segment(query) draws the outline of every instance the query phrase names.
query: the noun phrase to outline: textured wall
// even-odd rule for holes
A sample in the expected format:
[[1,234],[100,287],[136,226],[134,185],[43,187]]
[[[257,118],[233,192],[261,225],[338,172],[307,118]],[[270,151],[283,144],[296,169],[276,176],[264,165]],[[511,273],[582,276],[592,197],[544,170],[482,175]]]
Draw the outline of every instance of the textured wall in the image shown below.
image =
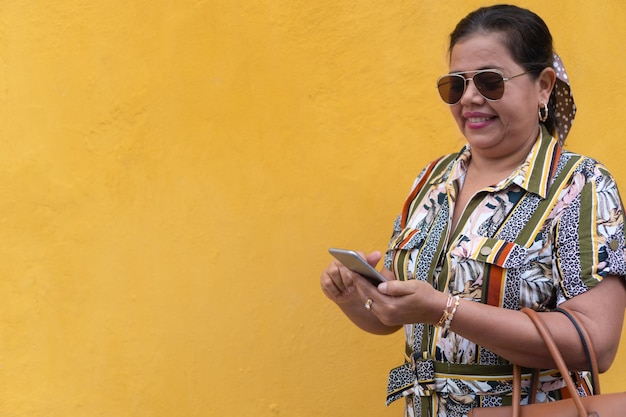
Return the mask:
[[[0,2],[0,416],[87,416],[398,416],[401,406],[383,407],[387,369],[402,361],[401,335],[374,337],[355,330],[321,294],[317,278],[329,258],[328,245],[383,250],[393,220],[416,173],[431,158],[460,147],[461,137],[433,85],[437,76],[446,71],[446,38],[456,21],[483,1],[420,2],[416,1],[368,2],[353,0],[226,0],[198,1],[45,0]],[[523,1],[548,21],[571,77],[579,110],[569,147],[603,160],[626,188],[622,126],[626,68],[623,56],[626,8],[622,0],[553,2]],[[625,348],[605,379],[606,390],[624,390]]]

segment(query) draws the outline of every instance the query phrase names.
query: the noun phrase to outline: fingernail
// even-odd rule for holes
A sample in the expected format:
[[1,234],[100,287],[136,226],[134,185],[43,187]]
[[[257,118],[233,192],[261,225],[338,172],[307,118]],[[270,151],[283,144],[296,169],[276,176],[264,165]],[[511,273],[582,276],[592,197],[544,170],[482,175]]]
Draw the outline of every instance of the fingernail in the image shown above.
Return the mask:
[[383,293],[386,293],[387,287],[387,283],[385,282],[382,283],[378,285],[378,290]]

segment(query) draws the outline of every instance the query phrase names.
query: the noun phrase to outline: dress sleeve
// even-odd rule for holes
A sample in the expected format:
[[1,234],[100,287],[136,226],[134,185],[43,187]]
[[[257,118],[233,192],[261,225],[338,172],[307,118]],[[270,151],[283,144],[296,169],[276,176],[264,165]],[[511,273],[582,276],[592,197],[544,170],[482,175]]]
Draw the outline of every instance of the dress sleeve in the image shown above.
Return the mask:
[[[393,230],[391,235],[390,242],[393,242],[397,236],[402,232],[401,223],[401,213],[396,218],[394,222]],[[393,250],[391,250],[391,245],[388,245],[387,251],[386,251],[384,259],[384,267],[387,269],[392,270],[393,254]]]
[[572,179],[568,193],[564,198],[571,200],[558,222],[555,242],[556,246],[553,271],[559,279],[560,285],[558,296],[559,303],[584,292],[595,285],[608,275],[626,276],[626,244],[624,234],[623,206],[616,182],[607,169],[602,165],[588,159],[587,168],[576,173]]

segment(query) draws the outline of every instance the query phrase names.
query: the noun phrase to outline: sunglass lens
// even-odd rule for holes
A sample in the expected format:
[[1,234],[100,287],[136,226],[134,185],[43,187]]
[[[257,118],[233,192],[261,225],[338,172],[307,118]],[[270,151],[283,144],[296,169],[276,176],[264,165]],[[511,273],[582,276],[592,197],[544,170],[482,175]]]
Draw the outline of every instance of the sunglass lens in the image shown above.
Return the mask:
[[502,98],[504,91],[504,81],[502,75],[496,72],[488,71],[477,73],[473,78],[475,86],[484,97],[491,100],[498,100]]
[[438,83],[438,90],[442,100],[448,104],[454,104],[458,102],[461,98],[464,92],[465,86],[465,77],[458,75],[447,75],[442,77],[441,77]]

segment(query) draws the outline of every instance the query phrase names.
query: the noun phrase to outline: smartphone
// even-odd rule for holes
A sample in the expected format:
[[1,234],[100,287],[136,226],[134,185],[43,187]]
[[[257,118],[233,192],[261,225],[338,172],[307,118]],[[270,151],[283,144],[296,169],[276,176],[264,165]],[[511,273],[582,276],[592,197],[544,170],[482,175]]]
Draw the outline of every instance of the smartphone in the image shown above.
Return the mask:
[[373,267],[362,257],[356,252],[352,250],[347,250],[334,248],[330,248],[328,252],[349,269],[360,274],[373,284],[377,286],[379,284],[388,280],[377,270]]

